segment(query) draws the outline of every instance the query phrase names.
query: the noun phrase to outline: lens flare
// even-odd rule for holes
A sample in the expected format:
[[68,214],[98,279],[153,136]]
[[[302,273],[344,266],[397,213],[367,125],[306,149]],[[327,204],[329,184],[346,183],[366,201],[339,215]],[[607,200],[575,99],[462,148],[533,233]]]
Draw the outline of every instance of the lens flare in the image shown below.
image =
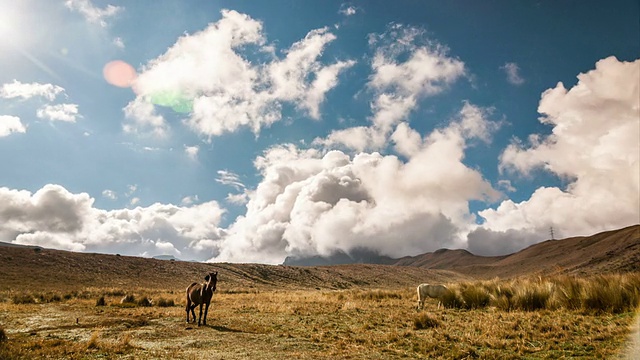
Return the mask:
[[103,71],[103,75],[106,81],[110,84],[119,87],[125,88],[130,87],[137,76],[136,71],[132,66],[125,62],[120,60],[116,60],[108,63],[104,66]]
[[153,104],[170,108],[176,112],[185,113],[190,113],[193,109],[193,99],[187,97],[179,92],[167,90],[155,93],[149,96],[149,101]]

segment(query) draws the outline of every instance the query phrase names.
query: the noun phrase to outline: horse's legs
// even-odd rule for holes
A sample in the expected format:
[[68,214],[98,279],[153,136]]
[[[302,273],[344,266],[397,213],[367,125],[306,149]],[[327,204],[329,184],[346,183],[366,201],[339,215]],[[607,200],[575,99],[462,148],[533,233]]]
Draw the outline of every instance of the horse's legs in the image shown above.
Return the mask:
[[198,322],[198,326],[202,325],[201,324],[201,322],[203,311],[203,304],[201,303],[199,307],[199,313]]
[[194,324],[196,321],[196,317],[195,312],[194,310],[197,305],[198,304],[193,303],[190,308]]
[[[187,325],[189,322],[189,314],[191,303],[191,302],[189,298],[187,298],[186,311],[186,319]],[[195,318],[194,316],[194,320],[195,322]]]
[[206,304],[205,302],[205,308],[204,312],[203,325],[206,325],[207,316],[208,312],[209,305],[210,305],[208,301]]

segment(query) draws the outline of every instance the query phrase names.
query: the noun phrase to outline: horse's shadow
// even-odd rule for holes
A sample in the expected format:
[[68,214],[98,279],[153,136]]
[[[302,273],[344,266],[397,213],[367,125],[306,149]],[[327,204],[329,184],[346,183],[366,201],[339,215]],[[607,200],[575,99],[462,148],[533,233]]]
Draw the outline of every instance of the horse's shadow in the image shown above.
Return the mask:
[[222,332],[226,332],[239,333],[243,332],[242,330],[234,329],[223,326],[217,325],[205,325],[208,327],[217,331]]

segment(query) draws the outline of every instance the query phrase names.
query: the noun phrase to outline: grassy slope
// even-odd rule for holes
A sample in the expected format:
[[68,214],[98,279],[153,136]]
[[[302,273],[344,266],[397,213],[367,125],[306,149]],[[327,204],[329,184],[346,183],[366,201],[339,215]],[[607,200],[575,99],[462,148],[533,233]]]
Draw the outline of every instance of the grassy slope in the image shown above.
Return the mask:
[[524,276],[532,274],[545,274],[562,273],[583,275],[622,272],[640,271],[640,224],[620,229],[604,232],[586,237],[576,237],[559,240],[549,240],[531,246],[511,255],[495,257],[487,257],[477,256],[463,250],[455,250],[441,251],[400,259],[397,264],[407,266],[415,266],[427,268],[452,270],[479,278],[492,278],[497,276],[503,278]]

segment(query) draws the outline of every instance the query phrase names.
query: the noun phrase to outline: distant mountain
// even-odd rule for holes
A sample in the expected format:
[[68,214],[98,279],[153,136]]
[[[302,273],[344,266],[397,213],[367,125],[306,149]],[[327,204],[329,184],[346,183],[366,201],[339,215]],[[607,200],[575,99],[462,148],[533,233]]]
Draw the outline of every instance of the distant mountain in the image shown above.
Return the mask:
[[42,250],[43,248],[39,246],[27,245],[17,244],[5,242],[0,241],[0,247],[9,247],[18,248],[37,249]]
[[180,261],[180,259],[175,257],[176,256],[170,255],[155,255],[157,256],[153,256],[153,259],[163,260],[176,261]]
[[479,256],[462,249],[442,249],[429,253],[395,259],[380,255],[374,251],[361,249],[349,253],[339,252],[327,257],[318,256],[299,258],[287,257],[282,265],[303,266],[315,266],[364,263],[414,267],[454,271],[465,275],[482,278],[503,277],[515,277],[527,274],[569,273],[582,274],[594,274],[612,272],[640,271],[640,225],[635,225],[619,229],[584,237],[574,237],[561,240],[549,240],[531,246],[513,254],[500,256]]
[[548,240],[531,246],[513,254],[503,256],[487,257],[474,255],[465,250],[439,250],[435,252],[400,259],[394,264],[401,266],[414,266],[432,269],[452,270],[464,274],[482,278],[501,277],[505,278],[529,274],[567,273],[572,274],[594,274],[615,272],[640,271],[640,225],[634,225],[621,229],[608,231],[585,237],[575,237],[559,240]]
[[485,265],[494,263],[508,256],[502,256],[488,257],[475,255],[466,250],[460,249],[451,250],[449,249],[441,249],[431,253],[427,253],[411,257],[405,257],[398,259],[392,264],[402,266],[415,266],[433,269],[449,269],[463,267],[473,265]]
[[284,259],[283,265],[292,266],[324,266],[333,265],[356,264],[371,264],[390,265],[395,263],[396,259],[381,255],[374,251],[366,249],[356,249],[347,253],[343,251],[339,251],[327,257],[320,256],[302,257],[294,257],[290,256]]

